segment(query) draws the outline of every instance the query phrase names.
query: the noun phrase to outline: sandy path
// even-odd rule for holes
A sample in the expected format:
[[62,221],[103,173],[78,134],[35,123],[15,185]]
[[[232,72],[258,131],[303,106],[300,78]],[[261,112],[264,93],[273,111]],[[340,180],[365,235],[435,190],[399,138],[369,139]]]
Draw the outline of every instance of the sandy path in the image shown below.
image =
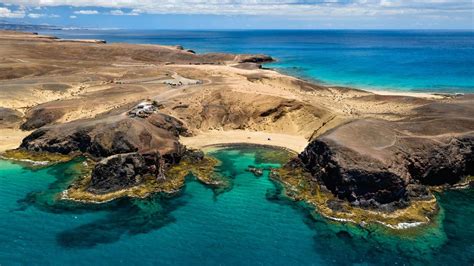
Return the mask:
[[192,137],[181,137],[180,142],[190,148],[200,149],[207,146],[222,144],[237,144],[242,143],[277,146],[285,148],[299,153],[304,150],[308,142],[304,137],[292,135],[261,132],[255,132],[240,130],[233,130],[229,131],[210,131],[202,133]]

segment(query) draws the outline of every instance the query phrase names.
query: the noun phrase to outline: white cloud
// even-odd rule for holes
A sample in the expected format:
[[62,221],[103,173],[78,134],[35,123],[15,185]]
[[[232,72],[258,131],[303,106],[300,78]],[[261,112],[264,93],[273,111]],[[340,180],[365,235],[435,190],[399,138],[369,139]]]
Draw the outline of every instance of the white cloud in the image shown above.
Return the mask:
[[136,16],[140,14],[141,13],[140,11],[135,9],[130,12],[123,12],[122,10],[118,9],[114,10],[111,10],[109,14],[111,15],[120,16]]
[[40,18],[46,16],[43,14],[33,13],[29,13],[27,16],[31,18]]
[[96,10],[80,10],[78,11],[74,11],[74,14],[87,15],[96,15],[100,13]]
[[78,18],[76,17],[78,16],[72,15],[70,16],[69,17],[69,18],[74,19]]
[[[28,6],[57,6],[64,5],[78,8],[95,6],[113,9],[107,14],[114,15],[135,15],[141,12],[125,12],[121,9],[134,9],[141,10],[145,13],[156,14],[211,14],[228,15],[239,14],[262,15],[278,15],[291,16],[297,18],[301,16],[324,16],[333,15],[349,17],[354,16],[376,16],[406,14],[437,15],[449,15],[454,16],[460,13],[471,15],[474,11],[472,0],[163,0],[159,1],[153,0],[117,0],[113,1],[105,0],[2,0],[3,3]],[[100,14],[95,10],[80,10],[75,14]]]
[[11,9],[4,7],[0,7],[0,17],[3,18],[24,18],[25,16],[25,12],[23,9],[15,10],[17,11],[12,11]]
[[122,15],[125,13],[121,10],[113,10],[109,12],[111,13],[109,14],[114,15]]
[[33,13],[29,13],[27,16],[34,19],[46,17],[51,18],[59,18],[60,16],[56,14],[47,14]]

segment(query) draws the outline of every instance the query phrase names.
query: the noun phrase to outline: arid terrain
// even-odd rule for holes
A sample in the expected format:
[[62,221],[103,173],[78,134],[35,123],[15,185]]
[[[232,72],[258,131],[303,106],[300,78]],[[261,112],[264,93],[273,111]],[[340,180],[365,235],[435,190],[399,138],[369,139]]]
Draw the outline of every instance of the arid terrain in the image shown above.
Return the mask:
[[[23,151],[89,155],[96,163],[88,193],[109,193],[142,184],[144,175],[163,176],[163,171],[178,163],[189,149],[199,149],[213,144],[248,143],[278,146],[300,153],[298,165],[306,170],[315,182],[325,187],[336,197],[357,207],[378,208],[391,204],[385,211],[406,207],[411,200],[427,194],[425,186],[459,183],[474,172],[474,97],[470,95],[453,97],[424,94],[416,95],[388,95],[347,88],[322,86],[262,68],[261,64],[273,60],[267,55],[197,54],[182,47],[150,45],[110,44],[94,41],[63,40],[34,34],[3,31],[0,35],[0,151],[21,147]],[[104,177],[104,168],[112,173]]]

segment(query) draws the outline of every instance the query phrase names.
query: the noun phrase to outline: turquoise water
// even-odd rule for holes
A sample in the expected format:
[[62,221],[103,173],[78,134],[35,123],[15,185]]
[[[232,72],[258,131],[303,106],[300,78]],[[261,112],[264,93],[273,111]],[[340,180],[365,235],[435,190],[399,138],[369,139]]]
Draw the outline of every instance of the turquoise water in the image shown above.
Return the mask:
[[171,31],[109,30],[105,31],[83,30],[67,30],[43,32],[65,38],[88,38],[103,39],[109,42],[118,42],[181,45],[200,52],[263,53],[271,55],[278,59],[277,63],[268,65],[281,71],[315,81],[327,84],[373,89],[431,92],[452,92],[474,93],[474,31],[441,31],[437,30],[425,31],[378,31],[356,30],[262,30],[236,31]]
[[472,223],[474,216],[474,190],[450,191],[440,195],[441,213],[436,225],[402,234],[387,231],[379,227],[362,228],[328,221],[313,213],[303,204],[294,203],[281,196],[279,187],[268,178],[268,173],[259,178],[244,170],[250,165],[278,167],[278,161],[262,156],[264,148],[239,147],[220,150],[211,153],[223,162],[217,170],[229,178],[234,183],[230,191],[219,194],[195,181],[190,177],[184,190],[180,195],[170,198],[158,195],[147,199],[123,199],[107,204],[94,206],[54,201],[55,195],[69,184],[74,177],[76,161],[39,170],[31,170],[7,161],[0,161],[0,265],[157,265],[360,265],[403,264],[472,265],[474,261],[474,227]]

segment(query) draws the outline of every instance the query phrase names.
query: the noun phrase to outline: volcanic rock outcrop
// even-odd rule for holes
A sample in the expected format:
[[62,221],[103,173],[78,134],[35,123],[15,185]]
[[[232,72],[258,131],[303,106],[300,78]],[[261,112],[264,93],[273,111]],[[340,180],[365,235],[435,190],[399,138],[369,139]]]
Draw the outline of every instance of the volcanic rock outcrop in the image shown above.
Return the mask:
[[181,122],[172,117],[159,113],[154,113],[145,118],[131,117],[123,114],[110,116],[99,119],[86,119],[58,125],[45,126],[35,131],[23,141],[20,148],[38,152],[51,152],[64,154],[79,153],[86,154],[98,160],[92,172],[90,191],[97,193],[107,193],[139,184],[143,175],[153,175],[158,178],[163,168],[177,163],[185,152],[185,147],[178,142],[178,135],[186,135],[187,130],[183,126]]
[[152,175],[158,178],[162,167],[161,162],[163,159],[158,152],[146,153],[135,153],[119,154],[108,157],[96,164],[92,172],[91,184],[89,185],[88,190],[93,193],[100,194],[111,192],[139,185],[143,181],[142,178],[147,175]]
[[307,170],[311,172],[314,179],[319,181],[340,198],[348,200],[354,204],[366,207],[407,200],[411,197],[422,197],[425,192],[420,186],[431,185],[455,184],[463,177],[474,174],[474,109],[472,96],[467,96],[450,103],[432,103],[415,109],[413,115],[398,121],[388,121],[377,119],[359,119],[340,126],[328,132],[311,142],[299,158]]

